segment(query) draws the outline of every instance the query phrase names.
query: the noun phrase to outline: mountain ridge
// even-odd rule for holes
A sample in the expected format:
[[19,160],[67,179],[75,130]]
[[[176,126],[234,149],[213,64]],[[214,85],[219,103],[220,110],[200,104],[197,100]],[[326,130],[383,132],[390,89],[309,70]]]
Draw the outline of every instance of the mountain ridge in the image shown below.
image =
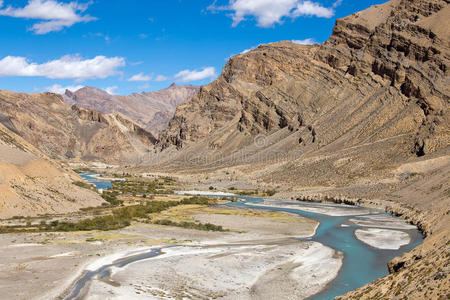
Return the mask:
[[50,93],[30,94],[17,93],[1,90],[0,97],[1,122],[12,131],[43,152],[51,158],[61,160],[100,161],[110,163],[118,163],[135,162],[152,150],[157,140],[152,134],[133,121],[119,113],[111,114],[103,114],[87,108],[67,104],[60,95]]
[[155,136],[158,136],[159,132],[164,129],[170,119],[175,111],[176,106],[185,101],[196,94],[199,88],[192,85],[177,85],[174,83],[167,88],[158,91],[134,93],[124,96],[116,95],[112,95],[103,90],[96,88],[87,86],[73,92],[66,90],[63,99],[68,103],[96,110],[102,113],[112,113],[119,112],[127,116],[150,132]]

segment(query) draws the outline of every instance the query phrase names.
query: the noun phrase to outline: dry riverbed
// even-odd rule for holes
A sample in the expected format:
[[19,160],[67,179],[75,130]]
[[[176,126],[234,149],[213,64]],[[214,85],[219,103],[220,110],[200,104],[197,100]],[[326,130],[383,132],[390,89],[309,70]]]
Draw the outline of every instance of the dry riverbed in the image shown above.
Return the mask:
[[285,299],[291,297],[302,298],[317,292],[336,276],[342,263],[342,256],[333,250],[318,243],[299,241],[292,237],[305,237],[313,234],[317,226],[316,222],[290,214],[236,209],[221,207],[199,207],[194,205],[183,208],[177,207],[164,212],[164,218],[175,219],[186,218],[220,225],[231,231],[225,232],[215,232],[139,223],[135,223],[121,230],[102,232],[40,233],[6,234],[1,235],[0,291],[5,299],[52,299],[67,295],[76,279],[85,271],[129,255],[135,251],[145,251],[157,247],[176,246],[163,249],[159,256],[130,264],[122,268],[113,268],[109,282],[96,279],[83,292],[88,299],[104,299],[108,297],[144,298],[160,296],[167,298],[185,296],[210,298],[214,296],[221,296],[234,300],[238,294],[244,298],[261,299],[270,294]]

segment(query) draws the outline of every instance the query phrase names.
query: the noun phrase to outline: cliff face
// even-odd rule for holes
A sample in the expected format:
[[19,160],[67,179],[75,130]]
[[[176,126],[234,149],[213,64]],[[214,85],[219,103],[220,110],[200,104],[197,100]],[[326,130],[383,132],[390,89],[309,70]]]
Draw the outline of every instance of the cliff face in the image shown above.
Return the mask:
[[[159,147],[185,149],[177,154],[185,167],[201,165],[208,167],[199,157],[215,155],[220,157],[222,167],[243,164],[277,165],[267,177],[281,182],[292,181],[300,185],[318,184],[323,185],[350,184],[357,178],[380,174],[409,159],[447,149],[450,142],[448,131],[450,115],[448,111],[450,97],[448,67],[450,60],[448,25],[449,9],[446,1],[405,1],[389,2],[338,20],[330,39],[322,45],[304,46],[283,42],[261,46],[254,50],[231,58],[216,81],[202,88],[197,96],[179,106],[167,129],[161,135]],[[191,151],[199,154],[192,165],[184,159],[182,153]],[[236,152],[245,153],[245,161],[236,161]],[[331,168],[337,176],[328,175]]]
[[[230,59],[218,80],[202,88],[197,96],[179,106],[168,128],[161,136],[161,146],[165,148],[174,145],[178,147],[201,140],[227,126],[232,126],[236,132],[253,135],[262,133],[266,135],[287,128],[296,138],[307,144],[314,141],[319,148],[347,137],[345,143],[355,144],[407,134],[410,151],[418,155],[430,153],[447,146],[450,140],[447,133],[449,90],[448,67],[449,61],[448,6],[446,1],[391,1],[337,21],[332,36],[323,45],[301,46],[286,42],[262,46],[254,50]],[[310,126],[314,128],[315,137],[311,136],[312,129],[304,130]],[[222,146],[213,142],[213,148]]]
[[64,169],[31,145],[2,125],[0,123],[0,218],[9,218],[15,216],[36,216],[40,214],[72,212],[84,207],[97,206],[103,202],[102,198],[95,192],[75,186],[72,181],[82,181],[76,174],[69,170]]
[[103,113],[112,113],[119,112],[133,120],[142,126],[156,136],[160,131],[166,127],[169,121],[173,116],[176,107],[180,104],[194,96],[198,91],[199,88],[191,85],[179,86],[174,84],[167,88],[159,91],[151,92],[136,93],[126,96],[111,95],[104,91],[96,88],[86,87],[74,92],[67,91],[63,96],[65,101],[71,104],[75,104],[79,106],[93,109]]
[[132,162],[148,153],[156,141],[152,134],[143,129],[139,125],[118,113],[112,114],[102,114],[93,110],[70,105],[64,102],[61,96],[49,93],[37,94],[22,94],[5,91],[0,91],[0,109],[2,113],[1,123],[52,158],[61,159],[70,159],[93,160],[114,163],[121,163]]
[[412,252],[390,263],[391,275],[342,297],[346,299],[377,299],[428,298],[436,299],[448,297],[449,273],[447,253],[450,221],[448,179],[450,152],[450,75],[450,8],[447,0],[393,0],[337,21],[330,39],[321,45],[305,46],[282,42],[261,46],[254,50],[231,58],[216,81],[201,88],[197,96],[179,106],[167,129],[161,134],[159,146],[162,151],[150,163],[156,168],[175,171],[182,169],[202,175],[234,181],[245,180],[255,185],[275,187],[283,191],[276,196],[293,199],[362,198],[358,203],[378,207],[403,216],[421,227],[427,235],[424,243]]

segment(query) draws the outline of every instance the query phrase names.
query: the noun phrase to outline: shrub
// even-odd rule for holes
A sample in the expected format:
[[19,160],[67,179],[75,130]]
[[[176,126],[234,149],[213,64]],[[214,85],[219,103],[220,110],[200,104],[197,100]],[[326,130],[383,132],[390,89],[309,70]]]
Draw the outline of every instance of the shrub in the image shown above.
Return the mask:
[[82,181],[76,181],[72,183],[75,185],[86,189],[87,189],[91,190],[96,188],[92,185]]
[[155,224],[167,226],[172,226],[185,228],[192,229],[208,231],[225,231],[222,226],[215,225],[210,223],[203,224],[201,223],[189,222],[185,221],[181,222],[175,222],[170,220],[164,219],[160,220],[157,220],[153,223]]
[[271,196],[275,195],[277,191],[273,190],[266,190],[265,193],[267,196]]

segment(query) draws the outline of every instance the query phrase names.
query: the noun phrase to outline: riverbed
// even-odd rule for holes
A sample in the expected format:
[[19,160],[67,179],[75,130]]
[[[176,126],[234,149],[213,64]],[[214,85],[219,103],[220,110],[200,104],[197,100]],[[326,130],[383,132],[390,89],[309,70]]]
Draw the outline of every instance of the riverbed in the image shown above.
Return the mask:
[[[316,204],[297,201],[293,202],[275,201],[249,197],[242,197],[246,201],[230,203],[227,205],[256,208],[267,210],[289,212],[318,221],[320,224],[317,229],[315,235],[308,239],[322,244],[344,253],[344,262],[337,277],[327,285],[323,291],[309,298],[315,300],[330,299],[362,286],[384,276],[388,275],[387,263],[393,258],[411,250],[422,242],[423,237],[416,227],[378,210],[346,205],[324,204]],[[361,229],[363,225],[358,225],[360,219],[364,224],[364,228],[370,227],[375,229],[382,228],[386,230],[393,229],[398,233],[399,229],[409,237],[406,243],[402,244],[398,247],[387,247],[395,249],[381,249],[370,245],[356,238],[355,231]]]
[[[306,242],[314,242],[312,249],[321,245],[335,252],[334,256],[341,256],[340,262],[330,260],[330,272],[337,270],[312,296],[306,293],[304,297],[298,293],[299,298],[318,299],[330,299],[362,286],[388,274],[387,263],[393,258],[411,250],[422,242],[423,237],[415,226],[378,210],[346,205],[308,203],[296,201],[281,201],[250,197],[238,196],[242,201],[226,203],[227,206],[245,209],[253,209],[286,212],[317,221],[319,224],[314,235],[297,239]],[[160,255],[162,248],[153,248],[146,251],[150,253],[158,253],[159,259],[147,257],[145,253],[141,253],[142,259],[133,260],[133,265],[127,269],[128,275],[135,274],[156,266],[161,270],[173,269],[170,264],[177,265],[181,262],[173,259],[165,260],[164,254]],[[111,284],[102,280],[95,281],[91,287],[92,294],[100,298],[115,290],[121,290],[116,296],[130,295],[123,284],[130,281],[130,276],[124,276],[122,272],[117,272],[116,278],[121,278],[121,286],[111,290]],[[287,258],[280,254],[286,251],[297,251],[297,261],[299,255],[308,256],[298,249],[284,248],[279,244],[279,264],[287,263]],[[180,251],[179,257],[189,256],[185,251],[192,253],[188,248],[169,250],[172,254]],[[221,261],[229,266],[221,271],[231,273],[236,266],[230,261]],[[222,252],[238,250],[230,250],[228,244],[226,251],[218,246],[215,250],[216,255],[228,256]],[[193,277],[197,276],[200,271],[194,268],[187,269]],[[261,261],[256,262],[248,269],[255,268],[268,259],[261,257]],[[203,259],[204,253],[200,252],[195,255],[203,257],[197,258],[194,265]],[[249,248],[248,252],[258,253],[257,245]],[[160,292],[164,295],[161,288],[157,288],[151,293]],[[93,178],[82,177],[97,185]],[[294,270],[300,266],[294,267],[291,271],[291,277],[295,274]],[[80,282],[76,282],[74,291],[79,288]],[[316,270],[315,276],[325,276]],[[248,275],[250,276],[262,275],[256,272]],[[100,181],[99,188],[104,186],[104,181]],[[208,195],[207,191],[197,193],[203,195]],[[189,191],[185,194],[196,194],[195,191]],[[189,292],[185,290],[184,296],[189,297]],[[88,283],[87,278],[82,279],[84,284]],[[242,282],[236,281],[235,286],[239,286]],[[233,291],[232,283],[229,289],[229,293]],[[157,286],[158,279],[151,284]],[[156,277],[163,278],[163,272]],[[311,289],[314,284],[310,284],[307,288]],[[222,291],[218,291],[216,296],[221,295]],[[325,270],[329,266],[321,265]],[[220,284],[216,282],[211,288]],[[302,277],[307,273],[299,273]],[[258,246],[265,246],[263,242]],[[219,196],[232,196],[222,194]],[[213,276],[210,282],[214,282]],[[110,265],[107,269],[114,267]],[[207,273],[208,269],[202,271]]]

